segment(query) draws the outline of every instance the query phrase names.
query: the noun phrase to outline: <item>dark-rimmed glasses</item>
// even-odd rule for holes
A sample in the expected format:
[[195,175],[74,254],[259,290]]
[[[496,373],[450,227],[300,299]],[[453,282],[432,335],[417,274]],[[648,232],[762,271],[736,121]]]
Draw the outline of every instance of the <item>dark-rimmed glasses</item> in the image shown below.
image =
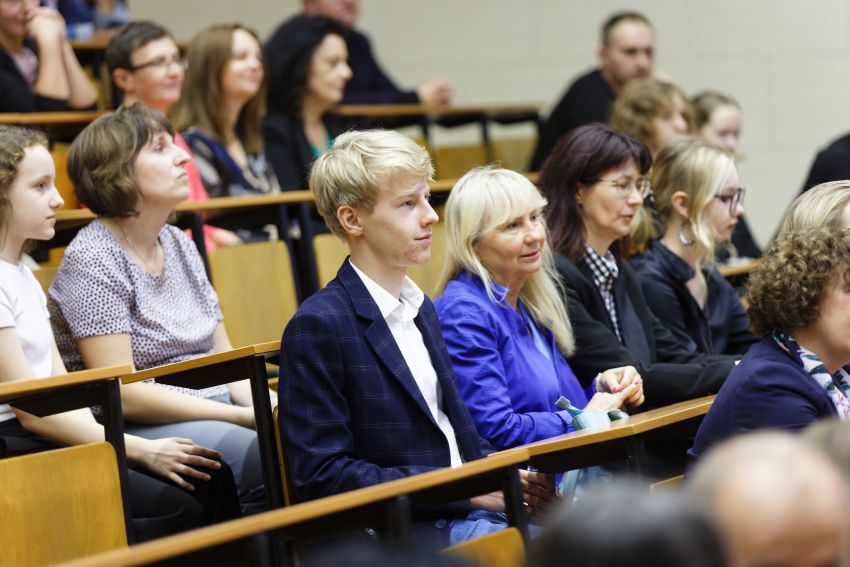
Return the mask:
[[187,66],[186,60],[182,54],[178,53],[172,56],[161,56],[149,61],[136,65],[132,66],[129,70],[134,72],[146,68],[152,68],[158,71],[165,71],[170,65],[175,64],[179,66],[185,70]]
[[742,187],[737,187],[734,194],[728,195],[715,194],[713,197],[728,205],[730,215],[734,215],[734,211],[738,205],[742,205],[746,193],[746,189]]

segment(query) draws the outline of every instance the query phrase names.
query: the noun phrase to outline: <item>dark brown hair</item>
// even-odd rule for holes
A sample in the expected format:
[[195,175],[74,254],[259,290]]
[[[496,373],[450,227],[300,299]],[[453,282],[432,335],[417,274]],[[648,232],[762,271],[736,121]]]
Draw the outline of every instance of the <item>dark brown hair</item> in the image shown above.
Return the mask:
[[163,38],[173,38],[167,30],[158,24],[148,21],[135,21],[122,26],[110,40],[104,53],[104,57],[110,74],[116,69],[134,70],[131,58],[133,51],[143,47],[153,41]]
[[[184,131],[191,127],[196,127],[206,132],[223,145],[227,145],[224,106],[224,95],[221,83],[222,72],[232,56],[233,35],[238,29],[247,32],[262,46],[256,31],[236,23],[215,25],[198,33],[192,40],[186,52],[188,66],[180,99],[170,113],[177,131]],[[263,147],[261,127],[265,111],[266,92],[268,81],[268,72],[263,62],[264,71],[262,83],[257,94],[242,107],[235,126],[235,134],[249,154],[259,154]]]
[[137,214],[136,205],[140,196],[134,168],[135,160],[141,150],[156,133],[165,131],[173,136],[174,131],[167,119],[159,112],[140,103],[136,103],[129,107],[124,107],[96,119],[79,134],[70,147],[67,162],[67,169],[78,199],[99,216],[112,217],[129,217]]
[[759,266],[750,273],[745,298],[747,313],[754,334],[760,337],[770,336],[774,331],[783,331],[790,334],[816,321],[821,315],[820,309],[825,293],[833,286],[850,287],[850,231],[840,227],[816,227],[786,233],[778,237],[766,252]]
[[[596,123],[577,128],[561,139],[543,164],[538,183],[548,202],[546,213],[553,251],[564,255],[572,261],[577,261],[584,257],[584,242],[586,238],[581,208],[576,199],[577,194],[581,188],[593,185],[608,171],[632,159],[641,173],[645,175],[650,169],[652,160],[649,150],[643,143],[629,135],[615,130],[604,124]],[[618,241],[612,248],[612,252],[618,257],[629,249]]]

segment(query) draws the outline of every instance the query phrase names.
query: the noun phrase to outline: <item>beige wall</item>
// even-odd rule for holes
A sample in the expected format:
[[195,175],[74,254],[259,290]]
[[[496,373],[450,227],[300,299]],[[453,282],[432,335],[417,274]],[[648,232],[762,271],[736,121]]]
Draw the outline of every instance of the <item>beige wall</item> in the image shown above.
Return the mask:
[[[455,85],[457,102],[555,102],[571,78],[594,65],[599,23],[611,12],[626,5],[645,12],[658,28],[658,67],[690,93],[712,86],[736,96],[744,108],[742,183],[747,189],[747,212],[759,240],[764,243],[773,232],[782,212],[801,186],[816,149],[850,129],[850,0],[694,0],[648,0],[624,2],[597,0],[362,0],[360,27],[371,36],[384,66],[402,84],[412,85],[428,76],[443,75]],[[133,0],[133,16],[157,20],[170,27],[180,39],[189,39],[194,32],[213,22],[241,21],[255,27],[265,38],[283,18],[299,10],[299,0]],[[477,132],[472,128],[454,132],[437,132],[437,143],[474,140]],[[498,135],[531,134],[531,129],[500,129]]]

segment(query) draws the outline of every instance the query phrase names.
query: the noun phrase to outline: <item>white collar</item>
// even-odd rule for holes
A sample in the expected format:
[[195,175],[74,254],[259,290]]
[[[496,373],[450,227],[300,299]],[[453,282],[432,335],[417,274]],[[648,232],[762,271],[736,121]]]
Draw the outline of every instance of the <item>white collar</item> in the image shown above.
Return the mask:
[[349,258],[349,262],[351,266],[362,281],[373,299],[376,303],[382,315],[385,319],[395,310],[406,305],[417,311],[424,301],[424,294],[420,288],[406,275],[403,281],[400,292],[400,297],[401,301],[381,286],[356,266]]

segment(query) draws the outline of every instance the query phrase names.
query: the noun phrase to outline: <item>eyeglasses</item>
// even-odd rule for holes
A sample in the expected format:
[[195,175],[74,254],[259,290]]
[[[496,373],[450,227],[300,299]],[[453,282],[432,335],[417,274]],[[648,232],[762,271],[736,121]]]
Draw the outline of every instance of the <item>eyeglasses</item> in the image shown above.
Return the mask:
[[599,179],[595,182],[605,182],[614,187],[619,197],[625,199],[629,197],[633,191],[637,191],[641,198],[645,200],[647,197],[651,196],[651,187],[649,179],[644,177],[640,177],[631,182],[625,182],[621,180],[611,180]]
[[167,56],[161,56],[149,61],[133,66],[128,70],[133,71],[137,71],[146,68],[152,68],[158,71],[164,71],[168,69],[170,65],[175,64],[179,66],[185,70],[187,67],[187,61],[179,52],[169,57]]
[[738,205],[742,205],[745,196],[746,190],[745,188],[737,187],[734,194],[726,195],[715,194],[713,197],[728,205],[730,215],[734,215],[734,211]]

